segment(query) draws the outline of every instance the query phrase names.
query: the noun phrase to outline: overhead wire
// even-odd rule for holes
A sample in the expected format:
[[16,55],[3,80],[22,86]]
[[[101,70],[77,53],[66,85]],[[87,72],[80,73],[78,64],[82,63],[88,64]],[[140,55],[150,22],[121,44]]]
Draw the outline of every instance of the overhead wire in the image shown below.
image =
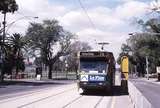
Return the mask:
[[[87,17],[92,27],[96,30],[98,30],[94,23],[93,22],[91,18],[88,14],[87,10],[86,9],[81,1],[82,0],[78,0],[78,1],[80,5]],[[96,44],[97,46],[98,44],[98,43],[96,39],[94,39],[94,40]]]
[[80,5],[87,17],[91,25],[94,29],[97,29],[91,18],[88,14],[88,13],[86,9],[82,3],[81,0],[78,0],[78,1]]

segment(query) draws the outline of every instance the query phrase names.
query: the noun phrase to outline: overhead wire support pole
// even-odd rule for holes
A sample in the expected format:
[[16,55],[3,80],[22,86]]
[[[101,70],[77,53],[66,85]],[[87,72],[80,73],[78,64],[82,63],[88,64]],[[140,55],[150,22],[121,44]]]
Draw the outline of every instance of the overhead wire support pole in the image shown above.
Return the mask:
[[104,50],[104,46],[110,44],[107,42],[101,42],[97,44],[100,45],[101,45],[101,50],[103,51]]

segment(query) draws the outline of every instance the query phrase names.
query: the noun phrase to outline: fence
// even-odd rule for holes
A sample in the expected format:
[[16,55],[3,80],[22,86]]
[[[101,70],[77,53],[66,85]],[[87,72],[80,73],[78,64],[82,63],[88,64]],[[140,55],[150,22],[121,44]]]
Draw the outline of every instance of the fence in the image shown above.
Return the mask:
[[[63,79],[76,80],[77,79],[77,75],[76,72],[74,72],[66,71],[68,72],[64,71],[53,71],[52,74],[52,79]],[[27,72],[28,79],[29,78],[35,78],[36,76],[36,72],[34,71],[30,72]],[[42,73],[42,78],[47,79],[48,77],[48,71],[43,70]]]

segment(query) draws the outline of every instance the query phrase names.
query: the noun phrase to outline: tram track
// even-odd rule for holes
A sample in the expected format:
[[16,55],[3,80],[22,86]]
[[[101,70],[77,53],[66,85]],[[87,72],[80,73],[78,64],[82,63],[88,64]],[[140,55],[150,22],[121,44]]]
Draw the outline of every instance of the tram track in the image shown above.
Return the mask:
[[66,108],[73,103],[83,97],[82,95],[80,96],[79,96],[76,98],[72,100],[68,103],[61,108]]
[[[84,97],[86,97],[82,95],[78,97],[77,97],[69,102],[65,105],[61,108],[67,108],[68,107],[80,99]],[[98,108],[99,104],[101,103],[104,98],[104,97],[103,95],[100,99],[98,99],[97,103],[92,107],[94,108]]]
[[[15,99],[21,98],[26,96],[32,95],[36,93],[37,94],[43,91],[46,91],[49,90],[54,87],[48,87],[44,89],[44,88],[38,90],[34,90],[34,91],[25,91],[26,92],[16,93],[16,94],[9,94],[9,95],[0,96],[0,103],[4,103],[7,98],[9,101],[12,100],[12,99],[15,100]],[[10,97],[11,99],[9,99]],[[17,98],[14,97],[17,97]],[[13,99],[14,98],[14,99]],[[4,100],[4,101],[3,101]]]
[[30,105],[40,102],[53,97],[63,94],[67,92],[71,92],[69,91],[76,89],[74,88],[70,88],[72,89],[68,89],[56,94],[53,94],[46,97],[42,98],[36,100],[23,105],[16,107],[19,108],[23,108]]
[[[42,94],[43,91],[44,93],[48,91],[49,90],[53,89],[53,87],[49,87],[47,88],[33,91],[25,92],[18,94],[20,93],[6,96],[1,96],[0,98],[3,98],[0,100],[0,104],[3,103],[1,104],[13,101],[20,99],[26,98],[34,95]],[[54,94],[51,96],[55,95],[62,94],[60,93],[66,92],[70,90],[75,89],[75,87],[70,88],[72,89],[68,89],[56,94]]]
[[102,101],[104,97],[105,96],[102,96],[95,105],[94,108],[97,108],[98,106]]

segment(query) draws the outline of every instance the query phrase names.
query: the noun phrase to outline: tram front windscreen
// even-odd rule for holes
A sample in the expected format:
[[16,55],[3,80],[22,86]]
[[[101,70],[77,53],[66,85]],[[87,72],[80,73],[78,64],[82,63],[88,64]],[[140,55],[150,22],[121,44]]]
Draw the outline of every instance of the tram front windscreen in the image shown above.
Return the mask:
[[107,73],[106,70],[107,72],[107,67],[108,67],[107,63],[104,61],[92,61],[86,60],[88,61],[81,61],[80,64],[80,70],[81,72],[90,73]]

